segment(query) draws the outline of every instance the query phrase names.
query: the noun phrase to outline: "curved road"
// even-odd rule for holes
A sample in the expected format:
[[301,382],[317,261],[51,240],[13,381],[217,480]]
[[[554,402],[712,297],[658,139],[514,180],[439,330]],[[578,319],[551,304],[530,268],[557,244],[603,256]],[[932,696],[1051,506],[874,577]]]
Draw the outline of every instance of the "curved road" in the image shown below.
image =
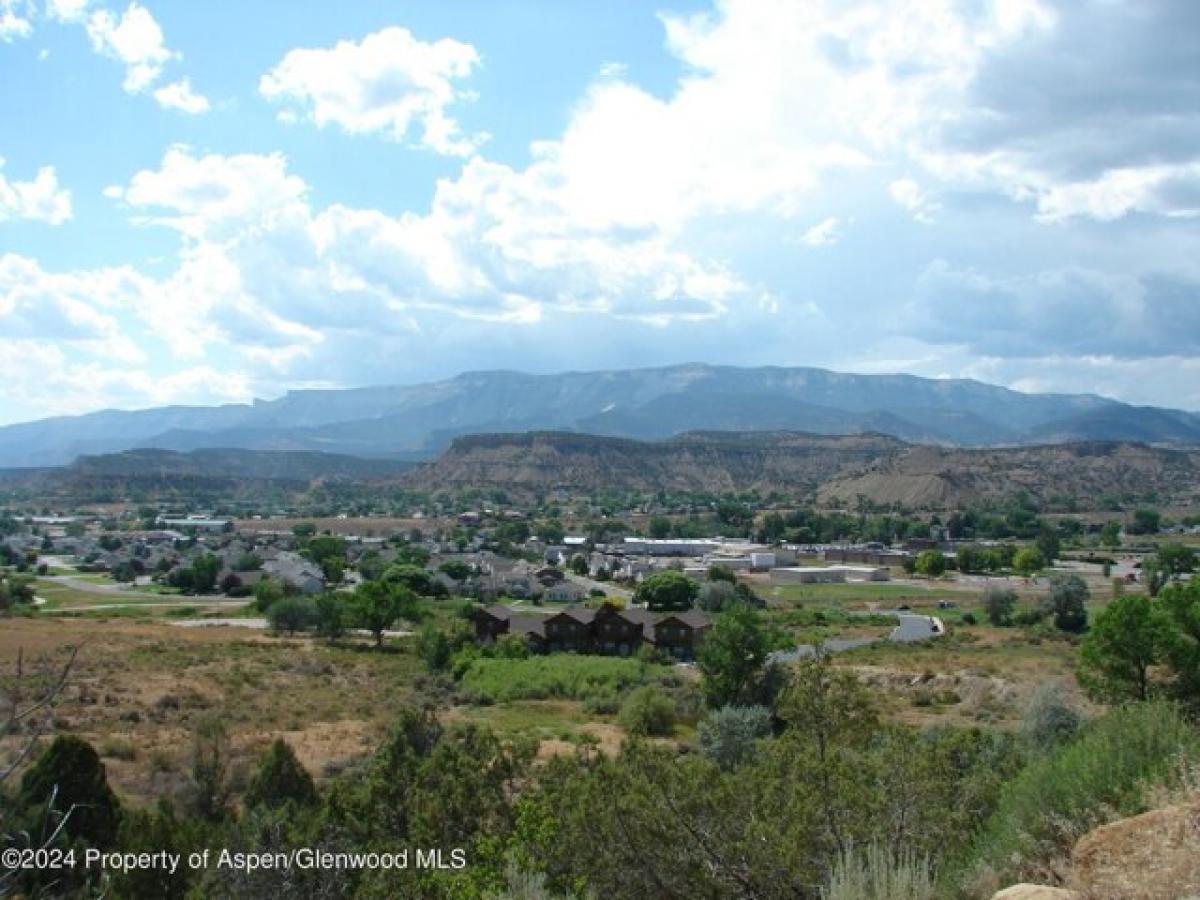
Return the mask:
[[[826,652],[836,653],[869,645],[884,640],[899,643],[910,643],[930,640],[945,634],[945,626],[939,618],[898,611],[885,611],[881,614],[894,615],[898,618],[898,624],[885,639],[873,638],[843,639],[832,639],[821,645]],[[771,661],[783,663],[795,662],[813,655],[817,649],[817,645],[805,644],[789,651],[777,651],[771,655]]]

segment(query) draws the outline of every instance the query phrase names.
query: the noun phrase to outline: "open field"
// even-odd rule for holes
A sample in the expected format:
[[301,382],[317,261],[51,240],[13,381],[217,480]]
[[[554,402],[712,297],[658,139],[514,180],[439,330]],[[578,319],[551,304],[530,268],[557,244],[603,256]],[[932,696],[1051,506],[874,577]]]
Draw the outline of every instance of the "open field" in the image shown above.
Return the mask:
[[66,619],[38,617],[10,619],[0,631],[0,663],[7,678],[20,652],[26,668],[50,670],[62,664],[73,645],[81,647],[76,667],[55,711],[55,730],[75,732],[116,753],[105,760],[118,791],[134,800],[147,800],[176,786],[186,770],[192,730],[205,717],[220,720],[230,735],[235,764],[250,763],[273,736],[285,735],[316,775],[359,754],[411,693],[421,663],[407,652],[373,652],[364,641],[335,647],[311,640],[290,641],[242,629],[220,627],[183,629],[156,623],[119,619]]
[[367,517],[263,518],[234,519],[234,529],[239,532],[273,532],[290,534],[296,525],[311,524],[320,532],[328,532],[340,535],[379,536],[408,531],[415,528],[425,530],[443,527],[452,524],[452,520],[447,518],[425,517],[418,518],[400,517],[371,516]]
[[[122,795],[139,802],[175,789],[186,775],[193,729],[208,717],[221,721],[229,732],[235,768],[248,767],[271,738],[285,735],[314,774],[334,772],[371,747],[401,706],[434,690],[444,719],[486,723],[508,737],[524,736],[542,743],[541,755],[563,752],[584,742],[614,752],[624,736],[613,707],[596,712],[582,701],[593,695],[613,695],[635,683],[667,681],[686,693],[697,677],[693,669],[645,666],[635,661],[566,656],[520,660],[478,660],[460,687],[429,685],[430,677],[406,640],[393,640],[385,652],[374,652],[365,638],[332,645],[310,638],[286,639],[255,630],[224,627],[172,628],[163,609],[131,606],[75,619],[43,615],[8,620],[0,634],[0,665],[8,672],[20,651],[28,665],[50,669],[62,662],[73,645],[82,646],[77,667],[56,710],[56,730],[80,732],[102,750],[114,783]],[[979,626],[952,628],[950,636],[920,646],[883,644],[838,656],[837,664],[853,668],[885,697],[887,715],[906,722],[938,722],[1013,727],[1036,687],[1049,680],[1060,682],[1075,696],[1073,642],[1020,629]],[[883,636],[890,628],[871,619],[860,625],[850,616],[844,624],[798,627],[797,636]],[[694,741],[694,722],[683,716],[672,740]],[[59,603],[81,599],[70,588],[51,583]],[[489,695],[485,702],[465,702],[475,695]],[[784,609],[769,611],[771,618],[790,614]],[[824,586],[826,604],[837,609]]]
[[895,607],[899,605],[931,602],[935,603],[939,600],[961,600],[976,596],[978,592],[948,581],[926,584],[914,583],[874,582],[831,584],[756,585],[756,590],[770,603],[775,602],[791,604],[816,604],[835,603],[866,608]]

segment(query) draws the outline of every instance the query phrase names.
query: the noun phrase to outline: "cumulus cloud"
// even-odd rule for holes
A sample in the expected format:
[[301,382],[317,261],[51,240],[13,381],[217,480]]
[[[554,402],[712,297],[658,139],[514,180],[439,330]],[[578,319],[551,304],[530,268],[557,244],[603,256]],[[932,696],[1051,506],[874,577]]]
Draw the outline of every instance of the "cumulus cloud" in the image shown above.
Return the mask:
[[334,124],[350,134],[379,134],[396,141],[409,141],[441,154],[467,156],[484,140],[482,135],[466,136],[448,112],[449,107],[471,96],[458,85],[480,64],[480,57],[473,45],[448,38],[430,42],[421,41],[405,28],[392,26],[366,36],[359,42],[341,41],[331,48],[294,49],[260,80],[259,91],[268,100],[284,105],[284,116],[303,115],[319,127]]
[[102,8],[93,11],[84,24],[94,50],[123,64],[127,68],[123,88],[130,93],[140,93],[157,81],[167,63],[179,55],[167,49],[162,29],[147,8],[133,1],[120,16]]
[[1200,277],[1179,272],[1115,273],[1079,268],[1052,269],[1019,276],[995,276],[968,269],[956,269],[941,259],[928,266],[918,282],[909,320],[913,330],[932,342],[958,343],[990,356],[1017,357],[1062,356],[1136,358],[1194,354],[1200,329]]
[[0,42],[10,42],[14,39],[28,37],[32,32],[32,5],[26,0],[0,0]]
[[190,83],[189,79],[185,77],[155,90],[152,96],[165,108],[174,109],[193,115],[207,112],[210,108],[210,104],[207,98],[195,92]]
[[88,8],[92,0],[47,0],[46,7],[47,13],[51,18],[63,23],[77,24],[85,20]]
[[940,208],[940,204],[929,198],[916,181],[910,178],[903,178],[891,182],[888,187],[889,194],[893,201],[908,211],[915,221],[925,224],[931,223],[936,212]]
[[1032,200],[1042,218],[1088,217],[1108,221],[1136,211],[1159,215],[1196,214],[1200,181],[1200,69],[1194,63],[1200,50],[1200,6],[1186,2],[1115,4],[1100,0],[1045,2],[1043,22],[1021,42],[984,56],[964,89],[953,115],[937,122],[922,150],[931,170],[949,178],[994,186],[1021,200]]
[[820,247],[833,245],[840,241],[843,232],[842,224],[838,218],[832,216],[824,219],[807,229],[799,239],[800,243],[812,247]]
[[144,289],[145,279],[128,267],[61,274],[45,272],[37,261],[14,254],[0,255],[0,331],[9,338],[48,340],[77,346],[86,352],[125,362],[140,362],[146,355],[122,330],[116,314],[128,304],[131,295]]
[[20,398],[27,408],[45,414],[79,414],[102,408],[132,408],[174,403],[247,402],[255,395],[244,374],[212,366],[193,366],[166,373],[153,372],[148,369],[81,358],[77,348],[48,341],[5,336],[0,336],[0,376],[13,398]]
[[40,168],[32,181],[9,181],[3,173],[4,160],[0,157],[0,223],[10,219],[25,219],[39,221],[58,226],[72,217],[71,191],[59,186],[54,166],[47,166]]
[[[83,27],[95,52],[125,66],[124,90],[134,95],[149,92],[159,81],[167,65],[181,59],[181,54],[168,48],[162,28],[149,10],[134,0],[119,14],[95,0],[47,0],[46,11],[50,19],[65,24]],[[164,108],[195,114],[206,112],[211,107],[208,99],[194,90],[186,77],[153,90],[151,95]]]
[[[460,40],[423,42],[399,27],[323,48],[292,50],[260,80],[259,90],[284,116],[464,157],[459,172],[436,183],[428,206],[398,213],[321,201],[281,153],[205,153],[181,146],[105,192],[137,223],[179,234],[178,264],[127,293],[122,308],[146,335],[198,370],[225,351],[246,383],[282,385],[302,376],[357,382],[393,380],[402,367],[491,364],[576,365],[579,353],[594,364],[706,357],[732,362],[839,364],[862,361],[862,329],[877,337],[878,363],[1025,384],[1044,368],[1051,388],[1076,358],[1090,371],[1172,370],[1164,360],[1196,359],[1200,245],[1186,218],[1200,210],[1200,93],[1194,5],[1051,0],[877,0],[865,1],[722,0],[707,14],[662,16],[667,45],[681,72],[670,89],[651,92],[623,66],[607,66],[577,99],[561,132],[533,141],[526,165],[492,162],[457,118],[480,53]],[[98,9],[80,0],[52,0],[61,17],[89,23]],[[581,324],[591,342],[572,341]],[[840,240],[851,222],[856,241]]]

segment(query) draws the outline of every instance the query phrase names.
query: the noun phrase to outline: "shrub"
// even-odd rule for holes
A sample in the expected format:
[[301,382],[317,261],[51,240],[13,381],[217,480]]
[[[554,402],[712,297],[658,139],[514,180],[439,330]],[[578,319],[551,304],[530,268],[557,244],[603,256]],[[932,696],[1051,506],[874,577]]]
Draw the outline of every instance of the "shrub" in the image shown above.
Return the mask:
[[315,600],[315,625],[317,633],[322,637],[331,640],[336,640],[345,633],[348,616],[345,601],[335,593],[324,593]]
[[137,757],[136,749],[130,741],[118,738],[109,738],[100,745],[99,756],[126,761],[132,761]]
[[299,762],[290,746],[283,739],[277,738],[260,761],[258,768],[248,784],[244,797],[246,807],[262,806],[278,807],[290,802],[303,806],[312,805],[317,799],[315,786],[312,777]]
[[23,776],[17,798],[17,807],[29,811],[43,812],[51,802],[58,814],[67,814],[64,830],[68,836],[80,839],[93,846],[104,848],[112,846],[116,838],[120,812],[118,800],[108,785],[105,768],[93,747],[86,741],[74,735],[59,735]]
[[960,620],[963,625],[971,626],[976,625],[978,621],[977,618],[973,612],[968,611],[963,613]]
[[929,861],[908,853],[895,854],[880,843],[869,844],[864,853],[857,853],[850,847],[836,859],[828,887],[822,890],[822,900],[932,900],[936,895]]
[[424,626],[417,635],[417,652],[431,671],[437,672],[445,670],[449,665],[454,652],[448,635],[440,628],[430,623]]
[[1040,607],[1029,608],[1016,613],[1013,620],[1016,625],[1023,626],[1032,626],[1040,624],[1046,617],[1048,611]]
[[493,648],[493,655],[499,658],[516,659],[524,659],[530,656],[529,646],[525,638],[520,635],[508,634],[497,639]]
[[1068,741],[1077,733],[1084,723],[1084,714],[1067,699],[1060,685],[1052,682],[1042,685],[1034,695],[1022,719],[1022,732],[1028,741],[1038,750],[1049,751]]
[[639,688],[630,693],[622,705],[619,716],[620,723],[630,734],[646,736],[667,736],[673,733],[675,724],[675,712],[673,702],[655,687],[647,685]]
[[524,659],[475,658],[464,669],[459,683],[462,690],[485,696],[498,703],[524,699],[583,699],[603,689],[616,693],[630,687],[645,683],[665,671],[663,667],[643,664],[636,660],[625,658],[557,654]]
[[763,706],[726,706],[710,713],[699,725],[698,735],[701,752],[727,771],[754,760],[757,755],[757,741],[771,733],[771,712]]
[[229,767],[229,742],[224,726],[218,718],[208,718],[199,722],[193,737],[190,777],[184,793],[184,807],[191,815],[213,822],[223,820],[229,813],[229,803],[231,791]]
[[1149,791],[1178,777],[1181,758],[1186,762],[1200,760],[1200,736],[1173,705],[1158,701],[1117,707],[1085,726],[1077,737],[1057,751],[1035,761],[1004,786],[997,808],[984,824],[967,855],[947,870],[947,879],[966,886],[983,872],[993,874],[1005,883],[1038,879],[1048,862],[1068,851],[1080,835],[1108,819],[1143,812]]
[[983,602],[988,621],[995,626],[1006,626],[1013,623],[1013,613],[1017,600],[1016,592],[1010,588],[990,587],[984,593]]
[[939,549],[929,549],[921,552],[916,558],[915,567],[916,573],[931,577],[939,577],[946,572],[947,565],[947,559]]
[[732,582],[719,580],[711,580],[700,587],[697,600],[697,604],[700,609],[711,612],[720,612],[738,601],[738,594]]
[[1049,596],[1049,604],[1054,616],[1055,626],[1061,630],[1076,633],[1084,631],[1087,626],[1087,615],[1086,604],[1090,596],[1089,588],[1080,576],[1072,574],[1063,576],[1058,576],[1053,579]]
[[586,696],[583,702],[583,710],[589,714],[602,715],[613,715],[619,713],[621,706],[621,701],[615,690],[606,687]]
[[267,611],[267,619],[272,631],[290,634],[306,630],[314,625],[317,619],[317,612],[314,602],[309,598],[296,596],[294,597],[285,597],[273,603]]

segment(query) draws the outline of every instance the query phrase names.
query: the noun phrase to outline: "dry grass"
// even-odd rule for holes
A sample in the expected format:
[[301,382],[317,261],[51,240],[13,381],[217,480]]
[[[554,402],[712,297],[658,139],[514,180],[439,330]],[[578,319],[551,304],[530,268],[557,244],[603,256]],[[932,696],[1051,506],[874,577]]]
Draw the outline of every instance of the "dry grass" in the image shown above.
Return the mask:
[[420,663],[410,653],[379,653],[363,646],[332,647],[313,640],[284,640],[235,628],[184,629],[149,622],[41,618],[6,620],[0,632],[0,666],[8,673],[20,651],[27,666],[51,666],[66,658],[70,645],[83,644],[76,668],[55,709],[57,731],[80,733],[101,749],[114,787],[127,799],[142,803],[163,792],[186,768],[193,727],[204,717],[218,717],[228,730],[235,764],[249,765],[276,735],[291,741],[302,761],[317,775],[366,751],[410,694]]

